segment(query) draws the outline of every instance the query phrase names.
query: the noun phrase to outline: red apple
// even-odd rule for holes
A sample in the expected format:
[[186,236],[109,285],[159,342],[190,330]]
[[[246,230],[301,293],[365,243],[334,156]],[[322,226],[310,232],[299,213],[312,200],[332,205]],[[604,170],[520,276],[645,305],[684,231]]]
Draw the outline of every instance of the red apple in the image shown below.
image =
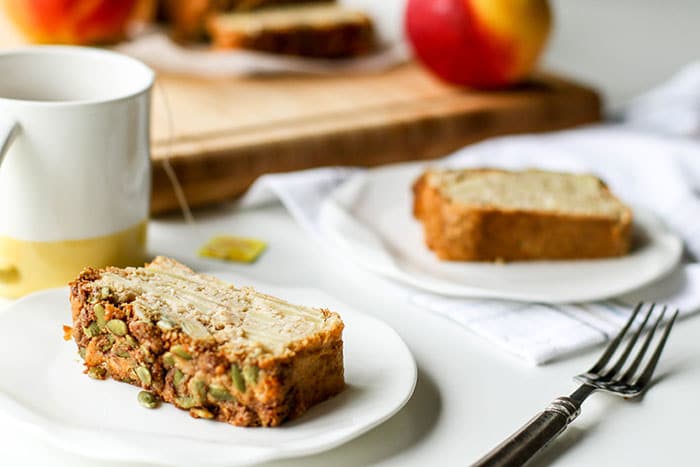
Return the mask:
[[149,10],[148,5],[153,5],[153,0],[3,0],[9,16],[32,42],[45,43],[82,44],[80,45],[113,43],[123,38],[131,21]]
[[448,82],[480,88],[491,88],[507,86],[521,80],[531,72],[546,42],[551,26],[551,12],[547,0],[409,0],[406,11],[405,24],[407,34],[417,58],[438,76]]

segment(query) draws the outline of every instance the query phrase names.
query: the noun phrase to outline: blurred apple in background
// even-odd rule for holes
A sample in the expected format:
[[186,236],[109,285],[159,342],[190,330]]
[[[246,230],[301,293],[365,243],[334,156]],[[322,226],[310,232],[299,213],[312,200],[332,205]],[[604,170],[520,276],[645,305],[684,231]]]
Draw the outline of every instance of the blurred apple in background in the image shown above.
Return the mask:
[[124,38],[130,25],[135,21],[148,20],[153,13],[155,0],[2,0],[10,18],[32,42],[42,43],[90,45],[113,43]]
[[406,33],[418,59],[438,76],[448,82],[479,88],[492,88],[508,86],[521,80],[531,72],[545,44],[551,28],[551,11],[547,0],[408,0],[405,21]]

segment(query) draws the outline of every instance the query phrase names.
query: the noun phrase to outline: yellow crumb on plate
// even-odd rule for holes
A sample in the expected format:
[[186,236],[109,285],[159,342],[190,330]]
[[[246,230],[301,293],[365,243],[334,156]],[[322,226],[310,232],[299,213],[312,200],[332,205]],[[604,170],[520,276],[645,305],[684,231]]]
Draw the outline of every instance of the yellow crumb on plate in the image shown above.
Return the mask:
[[213,258],[225,260],[251,263],[257,259],[267,246],[267,243],[259,239],[237,237],[226,235],[220,235],[212,238],[200,248],[198,254],[202,257]]

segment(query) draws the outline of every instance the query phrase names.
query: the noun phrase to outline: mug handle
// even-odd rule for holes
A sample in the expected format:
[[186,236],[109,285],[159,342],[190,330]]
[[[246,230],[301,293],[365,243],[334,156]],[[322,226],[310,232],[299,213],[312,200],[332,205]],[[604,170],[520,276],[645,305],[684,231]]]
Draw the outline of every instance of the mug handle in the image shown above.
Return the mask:
[[[20,126],[16,121],[4,118],[0,118],[0,165],[1,165],[9,148],[19,133],[20,131]],[[18,272],[16,267],[12,265],[0,265],[0,282],[8,283],[15,282],[18,278]]]

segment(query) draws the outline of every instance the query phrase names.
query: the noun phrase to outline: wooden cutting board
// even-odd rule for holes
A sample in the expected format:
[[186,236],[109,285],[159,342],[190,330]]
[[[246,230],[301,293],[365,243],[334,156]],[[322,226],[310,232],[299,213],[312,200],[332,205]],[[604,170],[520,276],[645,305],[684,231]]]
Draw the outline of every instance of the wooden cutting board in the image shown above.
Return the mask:
[[[469,90],[440,83],[415,64],[405,64],[387,72],[365,75],[323,76],[284,76],[213,80],[163,75],[159,79],[153,102],[153,213],[177,209],[176,197],[162,165],[162,159],[168,157],[183,187],[187,199],[192,206],[201,206],[231,199],[241,194],[261,174],[330,165],[352,165],[371,166],[393,162],[440,157],[467,144],[502,134],[549,131],[596,121],[601,117],[600,97],[589,88],[552,75],[539,74],[530,82],[514,89],[490,92]],[[0,16],[0,48],[20,44],[20,40]],[[163,92],[167,95],[172,118],[168,117]]]
[[162,76],[160,82],[170,102],[173,118],[173,140],[169,145],[166,111],[158,95],[154,100],[154,136],[153,143],[154,175],[153,211],[158,213],[177,207],[173,191],[158,160],[168,155],[190,203],[197,206],[232,198],[240,194],[262,173],[289,171],[328,165],[353,165],[370,166],[400,161],[440,157],[467,144],[497,135],[555,130],[598,120],[601,112],[600,99],[592,89],[549,75],[539,75],[530,83],[508,91],[479,92],[441,84],[412,63],[380,74],[356,76],[311,77],[291,76],[251,79],[208,80]]

